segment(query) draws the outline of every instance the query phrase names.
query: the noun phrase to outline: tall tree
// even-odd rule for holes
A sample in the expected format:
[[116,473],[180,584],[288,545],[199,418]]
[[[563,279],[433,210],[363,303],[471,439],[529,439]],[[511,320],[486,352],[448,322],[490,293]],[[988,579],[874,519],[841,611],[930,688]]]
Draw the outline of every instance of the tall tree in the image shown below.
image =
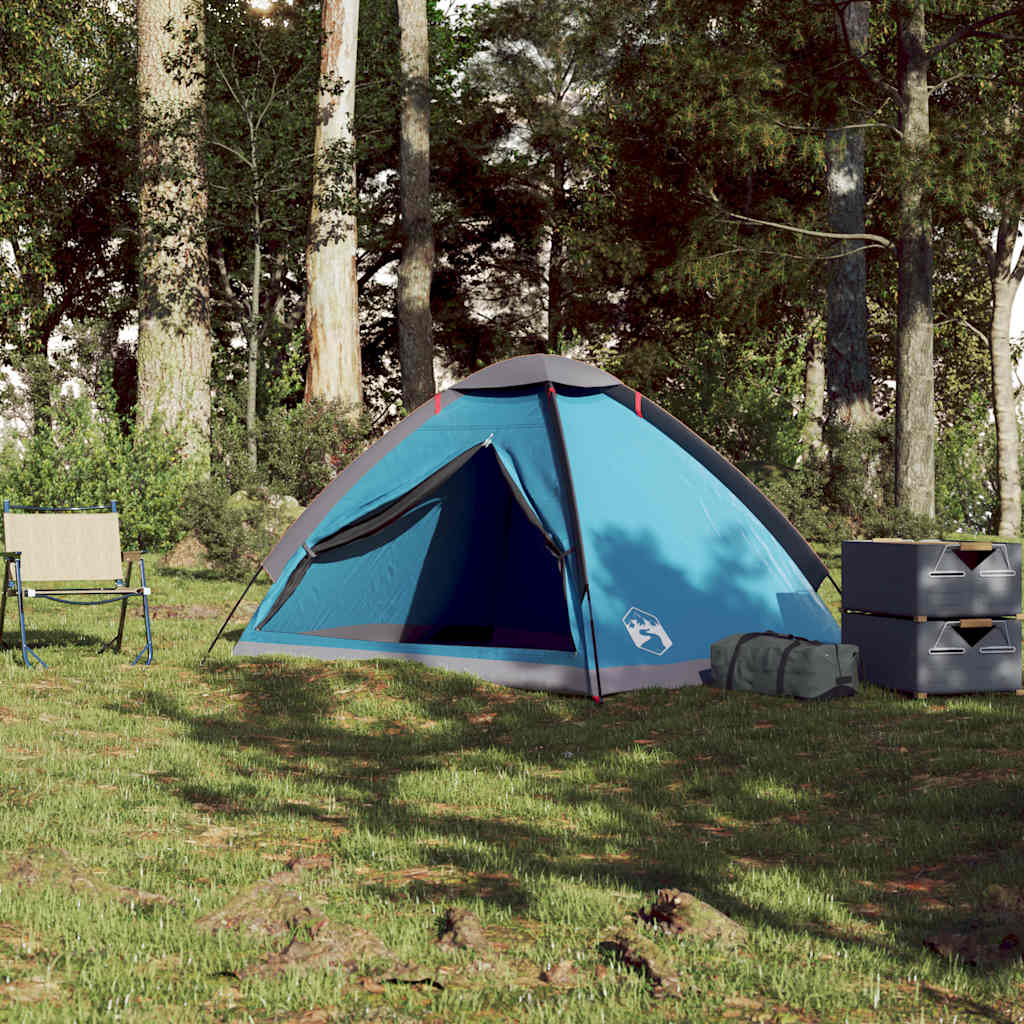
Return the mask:
[[930,65],[924,2],[919,1],[896,7],[896,25],[898,42],[897,87],[901,161],[898,221],[898,340],[896,392],[896,503],[914,513],[931,516],[935,513],[934,321],[932,295],[933,253],[931,212],[925,198],[929,175],[930,115],[928,74]]
[[39,432],[48,430],[53,373],[47,352],[58,334],[66,341],[68,321],[90,317],[111,324],[115,335],[134,310],[136,261],[135,230],[136,127],[134,117],[134,16],[117,3],[28,0],[0,7],[0,162],[0,365],[13,366],[27,383],[27,408],[18,408]]
[[202,3],[191,0],[139,0],[137,9],[141,187],[139,201],[140,256],[137,423],[146,428],[157,418],[167,427],[181,431],[187,452],[209,460],[211,337],[209,307],[209,265],[206,242],[207,199],[203,149],[205,69],[199,57],[184,64],[177,61],[183,47],[200,54],[205,22]]
[[434,240],[430,193],[430,94],[428,26],[426,0],[397,0],[400,41],[402,84],[400,164],[401,195],[402,254],[399,267],[397,296],[403,400],[406,409],[414,409],[434,393],[432,323],[430,301],[434,256]]
[[[210,70],[207,95],[209,148],[210,233],[214,333],[222,340],[214,366],[217,373],[235,351],[231,344],[241,334],[245,341],[245,423],[250,463],[256,465],[257,414],[271,397],[282,399],[281,363],[288,355],[283,349],[301,325],[306,231],[311,198],[312,136],[308,128],[315,111],[321,11],[305,4],[259,10],[246,0],[208,0],[207,61]],[[232,364],[225,375],[239,376],[239,367]]]
[[989,274],[992,298],[988,336],[991,364],[991,390],[996,432],[999,508],[998,533],[1002,536],[1018,537],[1021,527],[1021,489],[1019,432],[1011,346],[1010,325],[1013,306],[1024,276],[1024,261],[1019,244],[1024,233],[1020,206],[999,211],[998,224],[988,236],[978,224],[974,225]]
[[307,286],[306,327],[309,344],[306,399],[339,400],[348,406],[353,416],[360,414],[363,399],[356,264],[357,256],[357,226],[354,208],[356,181],[353,157],[356,71],[359,0],[324,0],[322,7],[322,42],[314,162],[314,185],[307,251]]
[[[832,262],[827,289],[827,348],[826,365],[831,420],[844,427],[858,429],[872,426],[877,420],[872,404],[872,381],[867,336],[867,287],[866,254],[861,237],[865,231],[865,133],[858,107],[848,100],[839,102],[840,123],[826,130],[824,138],[829,208],[829,229],[836,234],[851,236],[838,242],[839,251]],[[860,60],[868,46],[871,3],[860,0],[835,0],[836,51],[851,54]]]

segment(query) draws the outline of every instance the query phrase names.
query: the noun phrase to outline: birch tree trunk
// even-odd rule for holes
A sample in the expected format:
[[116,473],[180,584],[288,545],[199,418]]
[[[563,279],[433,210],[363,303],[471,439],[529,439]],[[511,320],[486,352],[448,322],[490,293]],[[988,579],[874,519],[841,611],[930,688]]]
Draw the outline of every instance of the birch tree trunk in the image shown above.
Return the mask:
[[551,197],[551,222],[547,276],[547,352],[558,352],[563,341],[565,293],[564,267],[565,255],[565,241],[563,231],[566,201],[565,195],[568,176],[567,162],[562,154],[555,153],[552,160]]
[[818,456],[824,451],[823,432],[823,423],[825,408],[826,374],[825,353],[826,343],[819,330],[814,330],[808,347],[805,371],[805,380],[803,412],[806,418],[802,433],[802,440],[807,451]]
[[400,172],[402,196],[402,258],[398,266],[398,353],[402,368],[402,400],[408,410],[414,409],[434,394],[434,351],[433,324],[430,317],[430,286],[434,271],[434,223],[430,211],[430,52],[427,34],[427,0],[398,0],[398,25],[402,63],[402,99]]
[[[827,290],[827,381],[831,421],[846,428],[862,430],[878,422],[872,404],[872,387],[867,332],[866,265],[863,241],[847,240],[840,243],[841,258],[834,259]],[[863,128],[850,127],[857,119],[854,111],[847,106],[840,113],[841,124],[825,133],[825,147],[830,231],[843,234],[862,235],[865,231],[865,141]],[[868,47],[870,2],[854,0],[841,8],[836,17],[839,48],[859,58]]]
[[315,141],[313,198],[306,258],[308,286],[306,317],[309,353],[305,398],[343,401],[355,418],[362,408],[362,373],[359,334],[357,281],[356,276],[357,226],[352,207],[356,192],[353,130],[359,1],[355,0],[324,0],[322,10],[322,40],[320,83]]
[[1024,259],[1013,260],[1019,228],[1019,218],[1004,213],[1000,220],[994,248],[988,252],[993,299],[992,315],[989,334],[992,378],[992,398],[996,430],[999,495],[999,536],[1019,537],[1021,525],[1021,486],[1019,460],[1019,440],[1010,338],[1010,320],[1012,308],[1024,271]]
[[209,313],[209,262],[206,243],[207,195],[202,151],[204,114],[203,67],[204,14],[202,0],[139,0],[137,10],[141,185],[139,203],[140,254],[137,424],[143,429],[155,421],[182,432],[188,453],[209,460],[211,337]]
[[924,0],[915,0],[901,8],[897,17],[899,44],[898,62],[902,168],[899,199],[898,282],[898,341],[896,403],[896,506],[917,514],[935,516],[935,444],[932,281],[933,267],[932,224],[925,197],[930,129],[929,125],[928,63]]

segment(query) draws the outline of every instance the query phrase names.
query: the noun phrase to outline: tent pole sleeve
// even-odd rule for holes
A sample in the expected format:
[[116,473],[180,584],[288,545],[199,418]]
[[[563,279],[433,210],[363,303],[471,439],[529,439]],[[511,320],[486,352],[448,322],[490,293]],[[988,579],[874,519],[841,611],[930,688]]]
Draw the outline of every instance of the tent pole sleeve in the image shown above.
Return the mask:
[[260,564],[253,575],[224,621],[210,645],[208,649],[199,662],[200,666],[204,664],[233,616],[251,587],[264,567]]
[[593,648],[596,685],[597,692],[594,696],[598,702],[602,698],[596,634],[582,532],[576,495],[562,423],[557,403],[557,391],[554,383],[549,383],[547,389],[550,401],[557,450],[568,494],[571,525],[575,540],[574,549],[578,555],[582,588],[581,601],[585,598],[588,602],[591,638]]

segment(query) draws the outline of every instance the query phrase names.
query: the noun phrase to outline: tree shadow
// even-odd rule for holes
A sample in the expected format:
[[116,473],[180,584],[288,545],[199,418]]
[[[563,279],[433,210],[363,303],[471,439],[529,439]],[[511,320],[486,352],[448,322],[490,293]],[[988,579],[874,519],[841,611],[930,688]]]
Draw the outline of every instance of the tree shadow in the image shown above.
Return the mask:
[[[951,861],[973,846],[992,852],[994,816],[1010,820],[1024,812],[1024,800],[1010,780],[942,793],[945,810],[906,796],[917,767],[900,750],[945,741],[941,722],[930,729],[911,704],[893,704],[889,720],[872,704],[850,701],[814,704],[697,688],[620,693],[598,706],[587,700],[517,692],[402,661],[355,663],[241,659],[210,662],[204,678],[245,698],[230,713],[202,714],[154,688],[135,695],[144,711],[184,726],[192,739],[220,751],[237,784],[222,788],[178,772],[157,778],[183,801],[230,816],[252,813],[314,820],[418,844],[419,876],[402,866],[390,872],[368,864],[367,884],[381,894],[433,898],[477,895],[518,914],[535,905],[548,878],[651,893],[664,886],[688,890],[728,914],[775,929],[883,951],[897,973],[918,964],[923,933],[952,918],[953,910],[906,911],[908,892],[884,887],[916,864]],[[474,772],[488,775],[554,809],[572,809],[579,824],[570,832],[536,809],[530,817],[488,806],[474,795],[462,800],[455,782]],[[349,794],[335,809],[289,801],[268,807],[255,775],[288,774],[288,778]],[[428,803],[407,798],[402,785],[418,775],[454,772],[450,795]],[[715,602],[731,616],[733,599],[706,580],[685,577],[665,566],[688,602]],[[345,706],[367,695],[394,697],[408,718],[358,720]],[[723,580],[753,571],[749,556],[729,537],[721,538]],[[808,911],[781,905],[758,879],[784,870],[790,892],[807,897]],[[658,553],[648,536],[618,538],[623,554],[658,572]],[[1024,883],[1006,844],[1008,882]],[[830,900],[843,912],[821,909]]]

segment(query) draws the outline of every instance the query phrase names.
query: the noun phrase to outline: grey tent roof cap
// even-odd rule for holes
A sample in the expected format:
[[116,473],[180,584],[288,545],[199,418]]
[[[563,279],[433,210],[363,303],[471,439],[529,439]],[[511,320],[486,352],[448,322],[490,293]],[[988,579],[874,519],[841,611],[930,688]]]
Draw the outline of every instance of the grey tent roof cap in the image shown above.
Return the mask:
[[510,358],[487,367],[472,374],[454,386],[453,390],[499,389],[516,387],[548,382],[583,388],[607,388],[621,383],[616,377],[596,367],[562,356],[543,354],[533,354]]

